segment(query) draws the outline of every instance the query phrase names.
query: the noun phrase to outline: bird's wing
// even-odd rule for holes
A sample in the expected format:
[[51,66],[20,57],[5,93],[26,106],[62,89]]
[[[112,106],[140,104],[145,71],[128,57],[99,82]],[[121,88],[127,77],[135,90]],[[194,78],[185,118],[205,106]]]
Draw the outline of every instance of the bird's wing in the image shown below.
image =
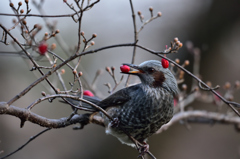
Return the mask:
[[[107,109],[109,107],[122,105],[126,102],[131,99],[129,95],[128,96],[129,89],[127,88],[123,88],[125,89],[122,89],[113,94],[106,98],[102,100],[102,101],[93,97],[87,96],[82,97],[86,100],[87,100],[99,106],[104,109]],[[86,103],[82,102],[82,105],[83,107],[92,109],[97,110],[97,109]]]
[[[83,95],[83,99],[87,100],[88,101],[97,105],[98,105],[98,103],[102,100],[96,97],[92,97]],[[73,99],[69,98],[65,98],[68,102],[76,106],[79,106],[79,103],[80,101]],[[94,107],[89,104],[88,104],[84,102],[82,102],[81,106],[85,108],[88,108],[93,110],[94,112],[96,109]],[[60,102],[67,104],[67,102],[60,100]]]
[[[106,109],[110,107],[116,106],[120,106],[122,105],[131,99],[131,92],[138,91],[136,90],[140,88],[137,85],[131,86],[130,87],[124,88],[118,91],[101,101],[100,99],[96,97],[84,96],[83,95],[83,99],[87,100],[103,108],[104,109]],[[78,106],[79,102],[80,101],[69,98],[66,98],[67,101],[74,105]],[[82,106],[86,108],[92,109],[93,110],[98,110],[89,104],[82,102]],[[64,103],[66,103],[65,101]]]
[[133,85],[135,86],[131,86],[120,90],[111,95],[98,103],[98,105],[104,109],[109,108],[107,107],[120,106],[122,105],[131,99],[131,92],[136,91],[138,89],[137,85]]
[[93,96],[95,97],[87,96],[83,95],[83,99],[90,101],[92,103],[97,104],[102,100],[100,98]]

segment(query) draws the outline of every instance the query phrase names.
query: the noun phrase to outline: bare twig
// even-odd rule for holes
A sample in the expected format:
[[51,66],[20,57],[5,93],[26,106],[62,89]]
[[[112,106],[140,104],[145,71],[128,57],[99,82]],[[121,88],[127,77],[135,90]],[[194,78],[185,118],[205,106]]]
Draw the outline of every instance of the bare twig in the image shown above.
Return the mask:
[[[29,59],[32,63],[34,66],[35,67],[39,69],[37,70],[43,75],[45,74],[41,71],[42,70],[38,68],[38,64],[37,64],[31,56],[23,47],[13,35],[2,25],[0,23],[0,27],[13,39],[24,52]],[[10,105],[18,99],[22,97],[18,95],[16,96],[9,101],[8,104]],[[57,90],[55,88],[47,78],[45,78],[45,79],[54,91],[57,93]],[[29,91],[32,87],[28,87]],[[26,94],[24,92],[23,91],[22,95]]]
[[40,17],[42,18],[47,17],[52,18],[67,17],[71,17],[77,14],[77,13],[70,14],[58,15],[49,15],[35,14],[17,14],[19,15],[14,14],[2,13],[0,13],[0,15],[5,16],[11,16],[26,17],[24,16],[31,17]]
[[22,149],[26,146],[32,141],[44,133],[52,129],[50,128],[48,128],[31,137],[30,138],[26,143],[21,146],[16,150],[0,158],[0,159],[4,159],[14,154]]
[[150,22],[157,18],[159,18],[159,16],[157,15],[155,16],[150,18],[149,20],[145,21],[137,32],[138,35],[140,32],[141,32],[145,25],[149,24]]
[[[137,43],[138,39],[138,35],[137,30],[136,21],[134,9],[133,5],[132,0],[129,0],[131,8],[132,16],[133,23],[134,33],[134,43]],[[134,46],[133,50],[132,59],[131,63],[133,64],[135,61],[136,50],[136,46]],[[128,85],[130,79],[130,75],[128,75],[125,86],[129,86]]]

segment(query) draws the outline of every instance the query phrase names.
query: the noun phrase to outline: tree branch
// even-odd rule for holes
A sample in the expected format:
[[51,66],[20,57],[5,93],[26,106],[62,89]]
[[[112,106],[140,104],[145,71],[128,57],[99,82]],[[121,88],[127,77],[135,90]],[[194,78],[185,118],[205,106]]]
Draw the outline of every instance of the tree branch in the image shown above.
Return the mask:
[[201,120],[197,120],[201,118],[204,119],[208,119],[212,121],[213,122],[224,124],[228,124],[239,125],[240,123],[240,118],[236,116],[230,116],[219,113],[203,111],[195,110],[193,111],[188,111],[180,112],[174,115],[172,119],[166,124],[161,127],[156,133],[157,134],[158,134],[166,130],[172,126],[174,124],[182,120],[187,119],[192,119],[191,122],[196,121],[194,122],[198,122]]
[[21,120],[21,123],[28,121],[46,128],[61,128],[66,127],[70,125],[76,124],[78,123],[82,125],[82,126],[88,124],[89,122],[89,118],[90,114],[84,114],[78,115],[80,114],[75,114],[69,121],[67,117],[66,117],[58,119],[49,119],[34,113],[24,108],[20,108],[12,105],[8,106],[6,102],[0,102],[0,114],[6,114],[11,115],[17,117]]
[[31,137],[26,143],[21,146],[16,150],[0,158],[0,159],[4,159],[14,154],[22,149],[26,146],[32,141],[34,140],[41,135],[46,132],[52,129],[50,128],[48,128]]

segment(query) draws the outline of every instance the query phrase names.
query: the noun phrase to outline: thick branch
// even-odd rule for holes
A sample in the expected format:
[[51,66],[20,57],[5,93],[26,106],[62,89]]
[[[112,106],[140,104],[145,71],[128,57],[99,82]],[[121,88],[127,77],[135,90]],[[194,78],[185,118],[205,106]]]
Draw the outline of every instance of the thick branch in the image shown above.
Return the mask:
[[89,114],[80,114],[82,115],[76,114],[75,114],[69,121],[67,117],[58,119],[49,119],[42,116],[36,114],[26,109],[17,107],[12,105],[9,106],[8,107],[6,102],[0,102],[0,114],[6,114],[14,116],[19,118],[22,122],[29,121],[35,124],[39,125],[43,127],[52,128],[61,128],[78,123],[82,125],[85,125],[89,123]]
[[[201,121],[197,119],[201,119],[208,119],[217,123],[226,124],[240,124],[240,118],[237,116],[229,116],[219,113],[203,111],[199,111],[198,110],[194,111],[186,111],[175,114],[173,118],[166,124],[161,127],[156,133],[157,134],[162,132],[181,120],[186,119],[196,119],[195,121]],[[192,121],[194,120],[190,120]]]

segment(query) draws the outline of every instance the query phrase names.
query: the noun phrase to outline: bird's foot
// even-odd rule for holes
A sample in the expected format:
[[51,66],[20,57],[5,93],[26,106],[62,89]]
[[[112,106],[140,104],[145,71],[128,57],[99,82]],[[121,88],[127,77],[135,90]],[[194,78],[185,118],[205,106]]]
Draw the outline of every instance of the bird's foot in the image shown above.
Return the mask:
[[114,118],[112,122],[111,120],[111,127],[116,128],[114,127],[118,127],[120,122],[118,118]]
[[139,145],[139,151],[140,155],[137,157],[141,157],[144,156],[145,153],[149,152],[149,145],[145,142],[144,141],[142,145]]

